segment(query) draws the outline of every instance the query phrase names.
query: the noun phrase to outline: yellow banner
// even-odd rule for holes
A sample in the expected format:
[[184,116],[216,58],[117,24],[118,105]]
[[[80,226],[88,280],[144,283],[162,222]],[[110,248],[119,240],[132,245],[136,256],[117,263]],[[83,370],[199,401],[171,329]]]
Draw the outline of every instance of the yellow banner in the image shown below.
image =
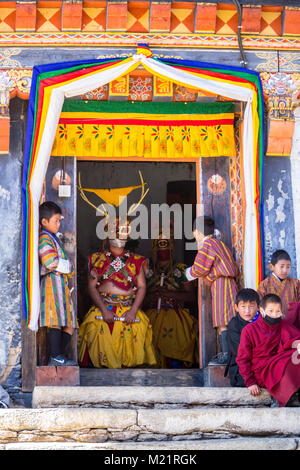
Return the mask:
[[142,157],[154,159],[169,158],[192,158],[226,156],[235,156],[235,146],[233,125],[222,124],[205,126],[199,125],[173,126],[169,125],[163,126],[129,124],[131,125],[87,124],[65,124],[59,123],[51,155],[56,156],[99,157],[117,158],[122,157]]

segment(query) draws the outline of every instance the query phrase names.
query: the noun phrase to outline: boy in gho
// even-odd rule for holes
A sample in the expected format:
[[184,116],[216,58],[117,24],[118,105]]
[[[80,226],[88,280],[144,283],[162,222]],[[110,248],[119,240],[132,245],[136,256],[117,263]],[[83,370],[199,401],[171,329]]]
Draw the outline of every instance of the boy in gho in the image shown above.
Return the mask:
[[260,283],[257,290],[261,300],[265,295],[270,293],[278,295],[281,299],[283,316],[286,317],[290,304],[296,302],[300,302],[300,280],[289,277],[291,268],[291,259],[288,253],[284,250],[277,250],[272,254],[270,266],[271,275]]
[[212,317],[213,327],[217,329],[221,347],[221,353],[210,363],[221,364],[226,364],[228,359],[227,326],[229,322],[235,315],[235,300],[237,292],[237,287],[236,280],[238,276],[238,269],[230,249],[220,240],[214,236],[214,220],[206,216],[200,216],[195,219],[193,228],[194,236],[198,243],[198,251],[193,266],[186,269],[186,278],[191,281],[197,278],[202,278],[206,285],[211,286],[212,306]]
[[71,360],[66,357],[66,349],[77,326],[77,322],[68,282],[69,277],[73,276],[74,270],[61,242],[57,236],[59,230],[62,217],[62,212],[60,207],[52,201],[46,201],[40,207],[39,213],[40,223],[39,250],[39,256],[41,267],[41,290],[40,327],[49,327],[50,357],[48,365],[60,366],[69,365],[76,365],[75,361]]
[[298,391],[300,386],[300,330],[295,327],[282,318],[282,303],[280,297],[275,294],[268,294],[261,300],[260,307],[260,315],[256,321],[247,325],[243,330],[241,334],[241,338],[236,361],[239,367],[239,370],[251,395],[256,396],[261,393],[261,388],[266,388],[273,398],[278,406],[300,406]]

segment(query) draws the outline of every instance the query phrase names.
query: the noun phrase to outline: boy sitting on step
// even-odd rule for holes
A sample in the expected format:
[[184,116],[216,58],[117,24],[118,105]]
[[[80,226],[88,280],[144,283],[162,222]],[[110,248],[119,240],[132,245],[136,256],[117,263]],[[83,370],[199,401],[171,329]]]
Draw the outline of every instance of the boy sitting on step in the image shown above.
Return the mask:
[[240,343],[241,333],[245,326],[257,319],[259,314],[259,298],[258,294],[254,289],[244,288],[237,293],[235,305],[236,315],[228,324],[227,332],[227,336],[229,355],[229,360],[225,372],[225,377],[229,371],[230,383],[232,387],[245,387],[243,376],[240,375],[238,366],[236,360],[238,349]]
[[266,388],[276,402],[280,407],[285,406],[300,406],[299,398],[296,394],[300,387],[300,330],[295,327],[282,318],[282,303],[280,297],[274,294],[268,294],[262,300],[260,306],[260,315],[256,321],[247,325],[242,331],[241,338],[236,361],[239,367],[239,370],[251,395],[256,396],[261,393],[261,388]]

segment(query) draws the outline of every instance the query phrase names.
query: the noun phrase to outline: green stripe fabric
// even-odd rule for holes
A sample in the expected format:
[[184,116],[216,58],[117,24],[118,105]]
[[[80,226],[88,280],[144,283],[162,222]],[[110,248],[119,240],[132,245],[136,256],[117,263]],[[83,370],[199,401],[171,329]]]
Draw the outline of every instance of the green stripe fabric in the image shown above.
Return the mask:
[[185,104],[184,102],[132,102],[96,101],[74,100],[65,100],[62,110],[62,112],[86,113],[129,113],[152,114],[213,114],[234,113],[234,102],[218,102],[198,103],[190,102]]

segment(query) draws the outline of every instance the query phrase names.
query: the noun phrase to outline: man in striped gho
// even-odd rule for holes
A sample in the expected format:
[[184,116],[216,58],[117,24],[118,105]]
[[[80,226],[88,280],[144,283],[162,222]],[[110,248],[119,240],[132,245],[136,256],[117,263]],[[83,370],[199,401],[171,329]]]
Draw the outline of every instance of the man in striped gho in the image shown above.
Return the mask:
[[50,201],[46,201],[40,206],[39,213],[40,224],[39,249],[39,256],[41,267],[41,304],[39,324],[41,328],[45,326],[49,328],[50,358],[48,365],[57,366],[76,365],[76,361],[67,358],[65,352],[77,325],[77,320],[68,283],[68,278],[74,275],[74,269],[63,247],[62,243],[57,236],[62,217],[62,212],[59,206]]
[[186,269],[186,276],[189,281],[199,278],[203,279],[206,285],[211,286],[212,304],[212,317],[213,327],[217,329],[219,339],[222,352],[210,363],[223,364],[227,363],[228,359],[227,328],[228,323],[235,315],[235,307],[234,307],[237,290],[236,280],[238,276],[238,268],[231,252],[225,244],[214,236],[214,220],[206,216],[200,216],[195,219],[193,229],[194,235],[198,243],[198,251],[193,266]]

